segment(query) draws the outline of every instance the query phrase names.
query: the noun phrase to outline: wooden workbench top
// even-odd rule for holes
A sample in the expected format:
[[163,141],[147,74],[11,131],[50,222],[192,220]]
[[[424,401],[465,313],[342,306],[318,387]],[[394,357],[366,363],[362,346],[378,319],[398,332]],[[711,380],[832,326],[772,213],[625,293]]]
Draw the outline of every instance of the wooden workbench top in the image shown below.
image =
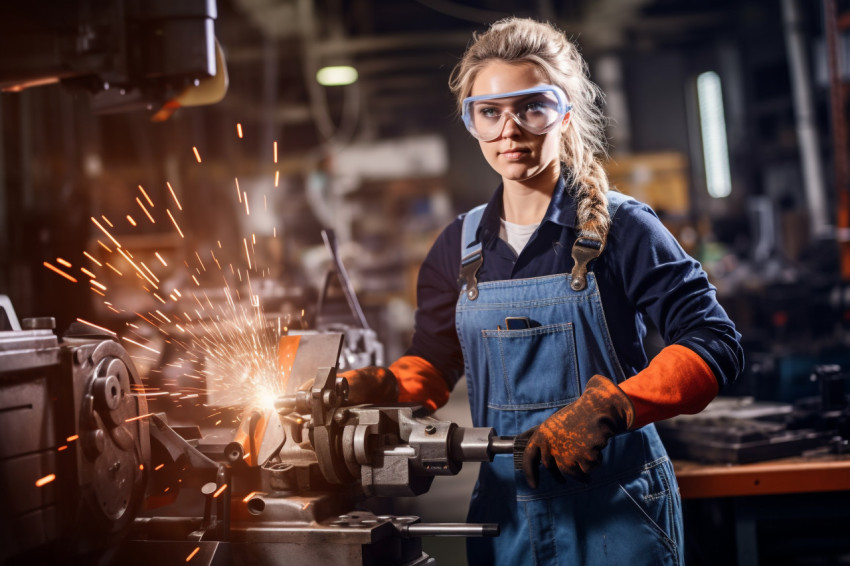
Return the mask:
[[673,462],[682,498],[704,498],[850,490],[850,454],[840,455],[820,455],[808,458],[798,457],[740,465],[706,464],[680,460]]

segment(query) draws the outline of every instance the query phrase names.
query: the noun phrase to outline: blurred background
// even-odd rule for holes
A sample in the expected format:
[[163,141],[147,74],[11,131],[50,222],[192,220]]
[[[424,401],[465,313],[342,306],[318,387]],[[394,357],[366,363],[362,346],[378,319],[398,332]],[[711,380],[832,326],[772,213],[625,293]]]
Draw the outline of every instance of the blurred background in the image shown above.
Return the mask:
[[[160,257],[163,281],[194,261],[239,262],[248,246],[265,275],[255,291],[268,314],[310,328],[329,259],[320,232],[332,228],[361,305],[390,362],[405,351],[411,335],[418,267],[438,233],[459,213],[487,200],[499,181],[460,122],[446,81],[474,33],[509,15],[552,21],[580,45],[594,80],[605,92],[612,157],[606,166],[616,188],[650,204],[689,253],[701,261],[745,340],[747,371],[724,395],[789,404],[821,393],[816,368],[850,365],[850,222],[845,81],[850,77],[850,3],[837,0],[531,0],[225,0],[175,3],[91,0],[75,3],[40,1],[0,9],[0,294],[8,295],[20,318],[54,316],[59,333],[80,318],[115,330],[151,306],[151,297],[107,269],[99,280],[110,292],[84,283],[88,261],[105,262],[108,231],[141,257]],[[457,480],[439,480],[427,496],[398,506],[432,520],[463,520],[475,467],[469,466]],[[459,422],[469,421],[463,382],[441,416]],[[191,89],[220,76],[224,64],[230,82],[192,100]],[[463,563],[462,542],[451,548],[448,563]],[[327,77],[327,67],[345,67],[342,78]]]

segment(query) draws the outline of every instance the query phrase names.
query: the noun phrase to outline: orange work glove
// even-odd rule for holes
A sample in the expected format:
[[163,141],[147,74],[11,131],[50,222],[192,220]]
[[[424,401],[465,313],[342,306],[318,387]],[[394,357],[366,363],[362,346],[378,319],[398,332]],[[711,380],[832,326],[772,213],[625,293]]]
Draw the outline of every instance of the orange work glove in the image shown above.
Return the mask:
[[389,369],[376,366],[369,366],[363,368],[342,372],[336,376],[346,378],[349,384],[348,405],[394,403],[398,401],[399,391],[397,379]]
[[442,406],[448,401],[450,394],[449,386],[440,371],[428,361],[418,356],[407,355],[400,358],[390,365],[390,369],[396,376],[399,386],[399,392],[398,401],[403,402],[419,402],[433,411]]
[[532,488],[537,488],[540,462],[552,471],[555,466],[561,474],[572,476],[582,481],[589,481],[588,472],[601,463],[603,448],[607,445],[610,438],[629,429],[634,419],[634,409],[630,400],[620,388],[606,377],[595,375],[586,383],[584,392],[576,401],[557,411],[538,426],[527,431],[520,436],[531,435],[523,453],[522,466],[527,481]]
[[345,377],[349,383],[349,391],[348,404],[410,402],[421,403],[432,411],[447,403],[450,393],[449,386],[439,370],[425,359],[417,356],[403,356],[391,364],[389,368],[372,366],[340,373],[338,377]]
[[650,423],[666,419],[681,414],[695,414],[703,410],[710,401],[714,399],[719,391],[719,385],[710,367],[696,352],[684,346],[674,344],[664,348],[653,359],[647,368],[620,384],[621,389],[628,396],[635,408],[635,418],[631,428],[635,429]]

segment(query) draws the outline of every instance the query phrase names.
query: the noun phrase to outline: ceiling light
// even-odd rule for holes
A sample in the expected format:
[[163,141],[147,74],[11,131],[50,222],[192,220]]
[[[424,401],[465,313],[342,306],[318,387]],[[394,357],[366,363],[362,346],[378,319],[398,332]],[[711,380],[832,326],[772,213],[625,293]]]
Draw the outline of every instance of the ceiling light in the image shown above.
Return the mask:
[[318,83],[324,86],[340,86],[352,84],[357,81],[358,75],[357,70],[350,66],[328,66],[318,70],[316,77]]
[[697,79],[697,89],[707,187],[709,194],[715,198],[721,198],[729,196],[731,192],[731,179],[721,84],[718,74],[710,71],[700,74]]

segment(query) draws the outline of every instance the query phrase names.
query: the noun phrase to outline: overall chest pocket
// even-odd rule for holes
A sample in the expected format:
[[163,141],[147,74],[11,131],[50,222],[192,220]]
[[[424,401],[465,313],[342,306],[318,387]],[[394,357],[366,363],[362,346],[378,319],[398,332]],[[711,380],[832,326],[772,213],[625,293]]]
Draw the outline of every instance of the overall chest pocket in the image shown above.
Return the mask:
[[576,359],[576,348],[573,324],[566,322],[516,330],[481,330],[487,358],[489,383],[488,406],[495,409],[510,410],[526,410],[562,406],[579,396],[580,390]]

